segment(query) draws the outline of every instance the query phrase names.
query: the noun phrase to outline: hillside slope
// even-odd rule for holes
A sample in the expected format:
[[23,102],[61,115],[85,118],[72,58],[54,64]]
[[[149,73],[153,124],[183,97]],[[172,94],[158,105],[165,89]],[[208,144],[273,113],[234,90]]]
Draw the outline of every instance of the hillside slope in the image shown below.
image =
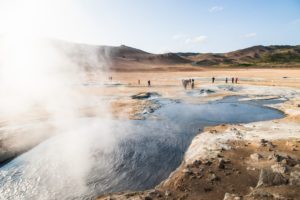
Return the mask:
[[226,53],[222,53],[218,54],[211,53],[201,54],[189,56],[184,56],[193,62],[193,65],[202,66],[220,65],[235,66],[249,66],[272,65],[300,64],[300,45],[294,46],[290,46],[286,45],[282,46],[277,45],[269,46],[263,46],[255,46],[239,50]]

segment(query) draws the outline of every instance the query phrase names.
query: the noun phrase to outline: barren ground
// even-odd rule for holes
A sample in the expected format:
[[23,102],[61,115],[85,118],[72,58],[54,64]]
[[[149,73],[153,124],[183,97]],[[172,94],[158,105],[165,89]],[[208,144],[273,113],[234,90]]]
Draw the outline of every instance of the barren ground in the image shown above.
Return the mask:
[[[110,194],[99,197],[99,199],[224,199],[300,199],[300,110],[299,106],[300,102],[300,69],[204,69],[200,71],[184,72],[131,72],[122,72],[110,74],[116,82],[127,85],[123,87],[103,88],[101,92],[108,95],[115,94],[124,98],[111,101],[112,109],[114,117],[126,117],[133,118],[147,106],[147,100],[139,100],[131,99],[130,96],[141,92],[156,92],[167,98],[180,99],[194,103],[218,99],[228,95],[249,95],[251,99],[260,96],[288,97],[289,101],[275,105],[275,108],[283,111],[286,115],[284,119],[236,125],[222,125],[215,127],[207,127],[204,132],[195,137],[186,153],[185,158],[179,168],[172,173],[169,178],[151,190],[126,192],[118,194]],[[226,91],[197,98],[188,96],[181,85],[181,79],[192,78],[196,79],[195,91],[204,88],[213,89],[224,84],[224,77],[239,77],[239,82],[236,87],[243,86],[242,91]],[[92,88],[84,91],[93,94],[101,91]],[[152,86],[147,88],[146,84],[147,80],[151,80]],[[210,84],[213,76],[217,78],[215,84]],[[137,84],[139,79],[142,85]]]

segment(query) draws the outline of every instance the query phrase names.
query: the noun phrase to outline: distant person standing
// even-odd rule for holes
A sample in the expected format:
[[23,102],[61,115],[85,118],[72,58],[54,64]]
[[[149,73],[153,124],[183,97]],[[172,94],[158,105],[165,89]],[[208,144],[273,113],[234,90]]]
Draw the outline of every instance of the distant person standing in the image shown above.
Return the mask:
[[235,82],[237,85],[238,81],[238,77],[235,78]]
[[192,79],[191,88],[192,89],[194,89],[194,79]]
[[227,85],[228,81],[228,78],[226,77],[225,82]]
[[140,85],[140,80],[138,80],[138,85]]
[[212,83],[216,82],[215,81],[215,77],[212,77]]
[[235,80],[233,76],[232,78],[232,84],[234,84],[234,80]]
[[148,81],[148,87],[152,86],[151,85],[151,81],[149,79]]
[[188,81],[189,80],[184,80],[183,82],[185,90],[186,88],[187,90]]

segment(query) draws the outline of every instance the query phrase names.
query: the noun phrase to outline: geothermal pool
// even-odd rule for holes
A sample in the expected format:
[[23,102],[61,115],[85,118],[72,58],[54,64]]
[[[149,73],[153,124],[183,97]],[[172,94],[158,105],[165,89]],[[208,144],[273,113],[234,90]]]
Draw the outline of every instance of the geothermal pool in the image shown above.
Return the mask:
[[[14,159],[0,168],[0,199],[91,199],[98,195],[105,193],[132,190],[141,190],[153,187],[165,179],[180,165],[185,152],[194,136],[206,126],[227,123],[244,123],[282,118],[283,112],[263,106],[269,101],[238,101],[240,97],[229,97],[222,100],[197,105],[177,102],[167,100],[155,99],[163,106],[159,109],[148,115],[145,120],[112,121],[104,121],[100,119],[82,118],[78,119],[78,124],[87,128],[79,129],[76,135],[69,133],[64,133],[51,138],[29,151]],[[110,133],[104,133],[109,127]],[[274,103],[273,99],[270,103]]]

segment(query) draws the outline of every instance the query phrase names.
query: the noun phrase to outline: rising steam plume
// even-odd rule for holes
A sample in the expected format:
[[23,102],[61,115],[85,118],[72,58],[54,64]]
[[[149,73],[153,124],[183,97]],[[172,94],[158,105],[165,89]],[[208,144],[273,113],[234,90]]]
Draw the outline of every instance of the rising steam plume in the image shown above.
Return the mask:
[[[24,170],[23,178],[35,176],[45,178],[41,180],[41,184],[45,187],[45,191],[39,191],[42,199],[50,198],[47,193],[54,192],[61,188],[75,186],[68,192],[82,193],[85,189],[85,179],[92,165],[91,150],[91,143],[97,139],[99,147],[108,151],[114,146],[116,139],[110,132],[113,125],[107,103],[94,96],[89,96],[84,93],[83,83],[88,83],[91,75],[100,86],[107,77],[105,72],[109,67],[109,52],[99,55],[99,49],[84,45],[74,45],[58,40],[46,39],[40,35],[38,31],[40,23],[36,18],[42,18],[29,12],[32,11],[43,12],[44,7],[38,7],[41,1],[28,1],[26,5],[34,6],[28,10],[22,11],[25,21],[15,16],[12,22],[18,24],[8,24],[6,28],[7,32],[0,37],[0,91],[1,149],[3,160],[13,155],[27,150],[48,138],[54,138],[54,145],[43,145],[47,163],[36,163],[36,168]],[[57,2],[62,2],[62,5],[69,5],[70,1],[43,1],[47,5],[62,6]],[[84,110],[88,107],[93,107],[93,118],[87,118]],[[48,171],[43,169],[43,165],[52,165],[55,175]],[[12,1],[16,7],[15,14],[19,11],[22,1]],[[50,22],[49,26],[53,25],[47,15],[44,22]],[[7,8],[13,4],[5,2]],[[56,135],[60,135],[59,140],[55,140]],[[27,22],[34,18],[33,23]],[[55,12],[52,17],[56,19]],[[29,26],[25,28],[22,23]]]

